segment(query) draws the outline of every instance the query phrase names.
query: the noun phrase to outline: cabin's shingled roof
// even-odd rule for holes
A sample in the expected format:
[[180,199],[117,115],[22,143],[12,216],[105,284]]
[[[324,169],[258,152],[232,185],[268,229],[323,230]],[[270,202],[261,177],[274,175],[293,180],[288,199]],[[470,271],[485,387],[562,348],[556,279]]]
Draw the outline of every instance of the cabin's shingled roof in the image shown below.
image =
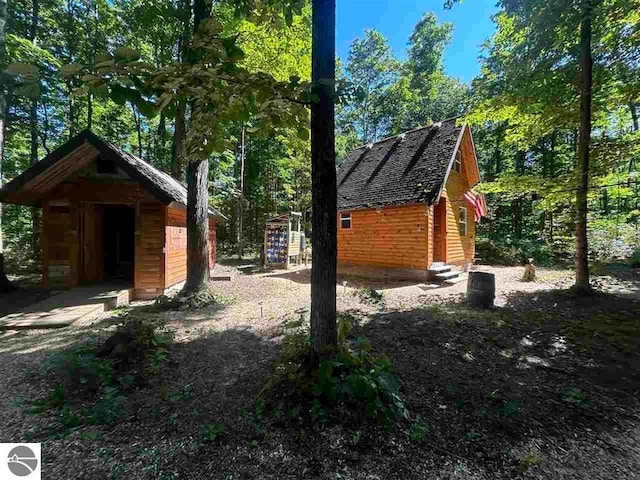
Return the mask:
[[374,208],[380,206],[419,203],[432,203],[436,201],[443,183],[459,137],[463,127],[456,124],[456,119],[451,119],[379,141],[370,146],[365,145],[355,149],[345,159],[337,175],[338,209]]
[[[139,182],[158,200],[167,205],[173,202],[186,206],[187,202],[187,189],[183,184],[166,173],[156,168],[140,158],[123,150],[119,147],[102,139],[89,130],[85,130],[80,133],[15,178],[0,190],[0,200],[4,200],[7,194],[17,191],[30,181],[43,173],[57,162],[78,148],[85,143],[89,143],[98,150],[99,155],[112,161],[130,177]],[[210,206],[208,214],[224,219],[226,218],[216,209]]]

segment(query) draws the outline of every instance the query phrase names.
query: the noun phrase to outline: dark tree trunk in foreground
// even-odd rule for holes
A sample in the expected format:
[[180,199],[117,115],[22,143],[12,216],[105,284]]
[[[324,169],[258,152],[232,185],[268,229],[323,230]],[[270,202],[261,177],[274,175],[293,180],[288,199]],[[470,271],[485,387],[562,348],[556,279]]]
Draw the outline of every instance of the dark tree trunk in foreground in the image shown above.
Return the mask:
[[[208,204],[208,174],[209,168],[208,159],[189,159],[186,171],[186,181],[188,193],[187,198],[187,212],[186,216],[187,232],[187,279],[182,293],[187,296],[207,289],[209,277],[209,239]],[[194,33],[196,32],[201,22],[209,16],[210,8],[204,0],[194,0]],[[192,114],[197,109],[197,105],[192,105]]]
[[[4,151],[4,143],[6,128],[5,124],[6,108],[6,99],[2,90],[0,88],[0,188],[2,185],[2,166]],[[0,292],[9,292],[15,290],[15,286],[10,282],[5,273],[4,268],[4,253],[3,246],[1,204],[0,207]],[[0,0],[0,68],[4,70],[5,50],[5,32],[7,16],[7,0]]]
[[335,157],[334,105],[335,77],[335,0],[312,0],[312,81],[319,100],[311,105],[312,206],[312,263],[311,286],[311,316],[312,362],[317,363],[320,359],[329,355],[334,351],[337,343],[336,306],[337,218],[336,220],[337,200]]
[[582,19],[580,31],[580,52],[579,56],[580,70],[580,125],[578,145],[577,178],[576,207],[576,237],[577,245],[576,268],[576,281],[574,287],[581,292],[590,290],[588,260],[587,229],[587,214],[588,210],[587,197],[589,174],[590,138],[591,134],[592,86],[592,53],[591,48],[592,0],[583,0],[582,7]]

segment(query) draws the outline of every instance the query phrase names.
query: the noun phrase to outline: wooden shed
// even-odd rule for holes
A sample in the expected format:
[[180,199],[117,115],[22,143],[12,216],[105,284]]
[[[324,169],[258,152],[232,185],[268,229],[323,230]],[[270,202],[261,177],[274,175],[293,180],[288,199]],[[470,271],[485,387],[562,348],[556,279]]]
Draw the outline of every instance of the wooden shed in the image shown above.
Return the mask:
[[[83,131],[25,171],[0,190],[0,201],[10,203],[42,207],[41,246],[43,281],[45,286],[71,287],[100,282],[117,282],[133,288],[133,298],[152,298],[164,293],[167,288],[186,280],[186,212],[187,190],[180,182],[141,159],[105,141],[89,131]],[[209,212],[210,246],[209,268],[213,268],[216,258],[216,222],[225,218],[212,207]]]
[[458,276],[455,267],[464,267],[473,262],[475,251],[475,237],[474,206],[463,197],[480,181],[478,165],[470,128],[466,125],[458,125],[454,118],[357,148],[347,156],[337,175],[338,199],[338,264],[340,272],[425,280],[435,277],[444,280]]

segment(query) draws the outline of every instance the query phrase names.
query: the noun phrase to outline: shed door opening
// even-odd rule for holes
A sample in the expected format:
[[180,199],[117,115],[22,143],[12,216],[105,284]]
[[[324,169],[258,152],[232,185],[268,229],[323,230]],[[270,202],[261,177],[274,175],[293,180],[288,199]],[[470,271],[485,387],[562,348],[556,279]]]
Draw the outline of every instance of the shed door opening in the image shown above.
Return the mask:
[[133,281],[134,275],[135,243],[135,211],[134,207],[114,205],[105,205],[103,216],[104,221],[103,236],[104,253],[103,260],[105,280],[118,280]]
[[442,199],[434,208],[434,232],[433,259],[437,262],[447,262],[447,215],[446,200]]

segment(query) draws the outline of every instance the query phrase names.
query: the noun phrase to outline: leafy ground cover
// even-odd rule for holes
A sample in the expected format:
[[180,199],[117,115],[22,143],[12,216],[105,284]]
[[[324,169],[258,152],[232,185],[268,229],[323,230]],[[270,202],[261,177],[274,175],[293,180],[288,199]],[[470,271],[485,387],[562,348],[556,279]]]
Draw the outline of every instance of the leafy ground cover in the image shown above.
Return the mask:
[[[295,300],[307,285],[298,278],[247,276],[225,286],[235,294],[235,302],[193,312],[134,307],[125,316],[168,325],[176,340],[167,347],[167,358],[150,381],[128,385],[120,414],[114,422],[83,422],[64,434],[53,435],[47,427],[58,419],[55,408],[33,414],[32,403],[51,392],[52,378],[38,374],[53,354],[72,351],[90,335],[105,338],[114,333],[124,314],[64,330],[5,334],[0,340],[2,441],[28,440],[44,442],[44,470],[49,478],[137,478],[146,479],[199,478],[244,479],[318,478],[322,479],[415,478],[505,479],[526,478],[633,478],[640,469],[640,406],[636,397],[640,386],[640,303],[632,297],[602,292],[588,298],[575,298],[560,290],[503,291],[503,306],[490,311],[473,310],[446,293],[438,297],[424,292],[408,298],[409,287],[386,288],[384,305],[371,304],[353,294],[362,286],[339,286],[341,311],[348,310],[353,328],[344,333],[354,352],[386,359],[375,382],[399,381],[398,395],[408,412],[394,420],[392,427],[366,415],[343,415],[324,402],[317,407],[278,395],[265,395],[264,388],[281,358],[286,341],[280,325],[304,312]],[[279,296],[276,301],[291,308],[278,318],[267,314],[273,281]],[[248,297],[242,297],[237,285],[248,286]],[[628,289],[636,277],[619,279]]]

